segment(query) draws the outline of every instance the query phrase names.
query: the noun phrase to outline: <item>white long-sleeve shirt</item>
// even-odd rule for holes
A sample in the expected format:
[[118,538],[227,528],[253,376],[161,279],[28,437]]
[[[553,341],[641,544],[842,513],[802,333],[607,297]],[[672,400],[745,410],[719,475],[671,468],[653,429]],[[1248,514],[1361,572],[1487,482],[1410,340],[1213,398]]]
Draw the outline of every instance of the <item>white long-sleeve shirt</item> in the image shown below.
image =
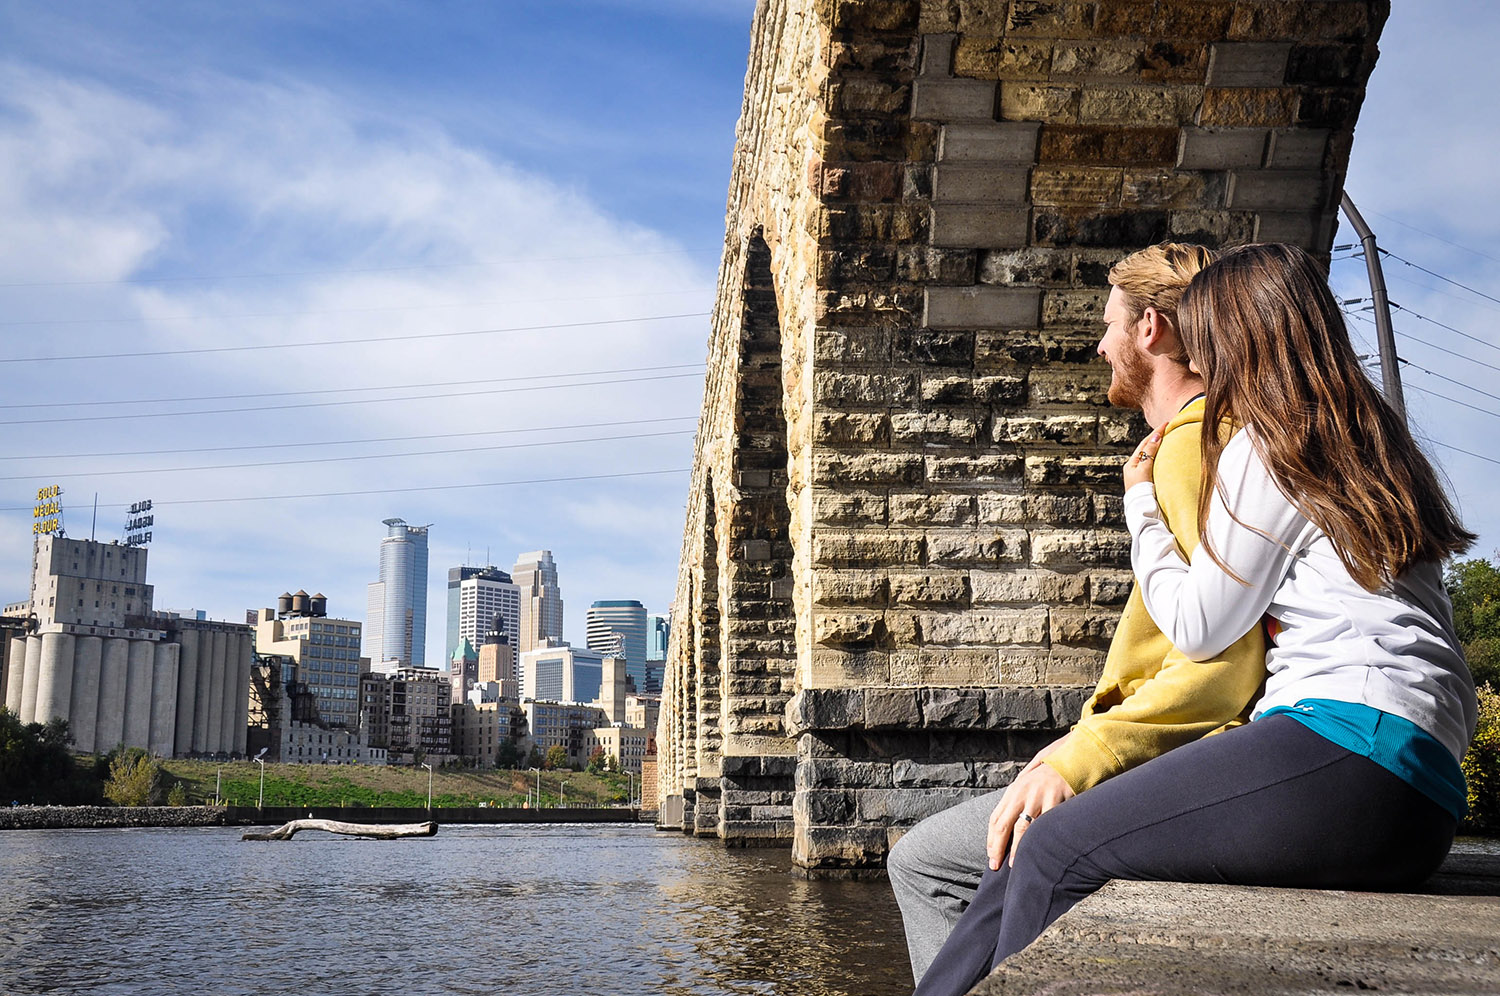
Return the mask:
[[1125,493],[1126,522],[1132,535],[1132,563],[1149,615],[1178,649],[1193,659],[1211,659],[1267,614],[1281,626],[1268,653],[1266,691],[1252,713],[1252,720],[1273,706],[1291,706],[1304,699],[1332,699],[1363,704],[1410,720],[1461,759],[1475,728],[1477,700],[1453,630],[1451,608],[1436,561],[1413,566],[1392,584],[1370,592],[1349,576],[1327,535],[1297,510],[1280,489],[1254,449],[1252,429],[1237,433],[1222,452],[1206,532],[1219,556],[1245,583],[1235,580],[1213,561],[1202,545],[1184,563],[1170,529],[1162,522],[1151,483],[1137,484]]

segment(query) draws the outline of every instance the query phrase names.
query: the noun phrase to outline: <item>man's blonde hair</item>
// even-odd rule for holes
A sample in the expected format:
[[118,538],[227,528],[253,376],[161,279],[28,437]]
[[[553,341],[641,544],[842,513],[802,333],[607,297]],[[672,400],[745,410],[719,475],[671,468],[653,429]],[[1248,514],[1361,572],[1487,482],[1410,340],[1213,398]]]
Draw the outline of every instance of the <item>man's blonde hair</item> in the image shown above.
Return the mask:
[[[1148,307],[1153,308],[1171,323],[1175,331],[1178,325],[1177,312],[1180,299],[1190,280],[1218,256],[1215,252],[1203,246],[1177,243],[1161,243],[1133,253],[1116,263],[1108,274],[1108,282],[1122,291],[1130,323],[1138,322]],[[1187,353],[1180,343],[1171,358],[1183,364],[1188,362]]]

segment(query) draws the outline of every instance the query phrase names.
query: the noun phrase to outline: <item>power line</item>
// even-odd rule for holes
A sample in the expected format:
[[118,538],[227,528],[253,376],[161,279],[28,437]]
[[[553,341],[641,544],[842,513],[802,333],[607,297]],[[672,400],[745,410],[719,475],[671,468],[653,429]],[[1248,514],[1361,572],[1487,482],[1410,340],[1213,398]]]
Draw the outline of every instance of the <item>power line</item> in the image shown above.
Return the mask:
[[214,447],[197,447],[162,450],[116,451],[88,453],[0,455],[0,461],[17,460],[44,460],[104,457],[176,455],[194,453],[227,452],[300,448],[319,446],[335,446],[457,438],[645,424],[653,424],[676,421],[696,420],[698,415],[645,419],[619,420],[552,426],[484,430],[348,440],[299,441]]
[[266,318],[290,318],[403,311],[415,311],[570,301],[587,301],[686,295],[711,292],[716,288],[702,287],[670,291],[580,296],[576,295],[547,298],[527,298],[417,305],[391,306],[268,313],[250,313],[219,315],[186,315],[67,319],[48,319],[0,322],[0,327],[26,327],[63,325],[142,324],[183,321],[203,322]]
[[1500,297],[1496,297],[1413,262],[1382,248],[1381,253],[1386,256],[1413,268],[1492,302],[1500,305]]
[[[252,462],[248,463],[83,472],[51,473],[44,475],[48,479],[132,475],[154,475],[167,473],[251,469],[384,459],[432,456],[551,446],[567,444],[636,439],[692,434],[692,428],[657,432],[588,437],[575,439],[551,440],[387,454],[364,454],[281,461]],[[35,479],[37,474],[0,476],[0,481]]]
[[703,255],[711,250],[674,249],[648,252],[544,257],[516,257],[487,261],[443,264],[418,264],[399,266],[290,271],[249,274],[189,275],[113,280],[20,282],[0,284],[0,288],[25,288],[126,285],[158,283],[227,280],[277,279],[288,277],[400,272],[447,269],[480,268],[525,263],[595,260],[600,259],[637,258],[676,255]]
[[1500,366],[1484,362],[1427,341],[1403,331],[1404,338],[1455,357],[1463,359],[1470,363],[1500,372]]
[[582,371],[556,374],[531,375],[473,380],[340,388],[333,388],[227,395],[223,394],[169,398],[157,398],[12,404],[0,404],[0,409],[87,407],[111,405],[187,403],[196,401],[237,400],[271,397],[294,397],[311,395],[445,387],[591,376],[644,372],[655,370],[677,370],[703,367],[701,363]]
[[707,312],[682,314],[499,328],[347,339],[166,350],[40,357],[18,357],[0,358],[0,363],[14,363],[133,358],[300,348],[319,346],[381,343],[548,330],[594,327],[691,318],[709,317]]
[[1500,465],[1500,460],[1481,454],[1433,439],[1428,439],[1430,443],[1448,450],[1459,453],[1485,461],[1489,463]]
[[1412,367],[1425,374],[1459,386],[1473,392],[1495,400],[1500,400],[1500,395],[1494,394],[1472,386],[1456,379],[1427,369],[1400,357],[1400,362]]
[[0,420],[0,425],[27,425],[149,419],[254,412],[260,412],[454,398],[476,396],[655,381],[701,377],[699,373],[685,373],[586,381],[564,384],[553,384],[441,393],[390,398],[349,399],[336,401],[306,402],[282,405],[266,405],[232,408],[127,414],[121,414],[34,419]]
[[1403,227],[1478,256],[1500,262],[1500,257],[1466,246],[1436,234],[1409,224],[1391,216],[1377,211],[1370,212],[1376,215]]
[[[616,479],[689,473],[691,468],[628,472],[614,474],[581,476],[451,485],[439,485],[333,492],[215,498],[154,500],[154,506],[209,504],[337,497],[397,494],[418,492],[458,490]],[[0,507],[0,512],[30,512],[34,505]],[[66,506],[65,511],[81,511],[91,509],[92,505]],[[126,503],[100,505],[105,508],[126,508]]]
[[1416,385],[1404,384],[1406,388],[1443,400],[1480,413],[1500,418],[1500,412],[1489,410]]
[[1500,350],[1500,346],[1453,327],[1429,318],[1413,311],[1395,302],[1390,302],[1392,307],[1412,317],[1449,331],[1492,349]]

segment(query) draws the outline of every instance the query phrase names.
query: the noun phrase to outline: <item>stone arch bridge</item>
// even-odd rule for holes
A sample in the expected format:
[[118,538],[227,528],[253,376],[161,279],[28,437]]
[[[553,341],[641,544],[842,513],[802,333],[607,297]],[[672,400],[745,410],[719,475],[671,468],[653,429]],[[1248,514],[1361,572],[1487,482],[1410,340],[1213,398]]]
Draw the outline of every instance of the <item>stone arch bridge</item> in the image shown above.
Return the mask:
[[1109,370],[1094,356],[1109,266],[1125,252],[1168,238],[1218,245],[1254,240],[1293,242],[1327,257],[1358,110],[1389,4],[1380,0],[761,0],[756,12],[738,136],[658,737],[660,823],[736,845],[791,844],[798,867],[846,875],[877,866],[906,825],[957,800],[1004,784],[1035,750],[1069,725],[1094,681],[1130,582],[1117,467],[1144,424],[1105,402]]

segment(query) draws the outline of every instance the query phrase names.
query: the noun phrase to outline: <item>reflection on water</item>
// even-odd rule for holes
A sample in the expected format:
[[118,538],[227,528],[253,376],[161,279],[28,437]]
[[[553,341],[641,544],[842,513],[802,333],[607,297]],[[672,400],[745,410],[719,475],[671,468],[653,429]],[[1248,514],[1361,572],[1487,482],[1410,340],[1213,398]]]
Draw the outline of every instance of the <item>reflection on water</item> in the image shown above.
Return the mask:
[[885,882],[810,882],[791,875],[788,851],[738,851],[641,826],[444,827],[436,838],[374,842],[309,834],[288,842],[240,842],[238,829],[6,832],[0,838],[0,990],[7,994],[254,993],[569,994],[588,993],[880,995],[911,991],[899,914]]

